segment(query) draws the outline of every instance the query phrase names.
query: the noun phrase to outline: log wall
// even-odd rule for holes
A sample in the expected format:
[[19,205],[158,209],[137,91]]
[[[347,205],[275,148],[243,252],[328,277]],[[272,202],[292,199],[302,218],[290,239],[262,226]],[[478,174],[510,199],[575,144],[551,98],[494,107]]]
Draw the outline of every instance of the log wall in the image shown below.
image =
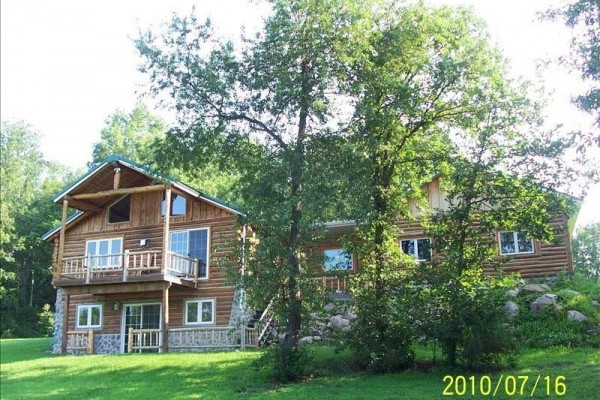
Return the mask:
[[[227,278],[227,273],[223,263],[228,262],[234,254],[239,226],[236,215],[203,201],[186,197],[186,215],[170,217],[170,231],[201,228],[209,228],[209,280],[199,282],[199,289],[177,288],[171,286],[169,298],[170,327],[183,327],[184,299],[199,298],[214,298],[216,302],[216,325],[228,326],[235,289]],[[162,191],[132,194],[131,203],[130,221],[119,223],[108,223],[108,212],[93,213],[83,218],[67,230],[64,247],[64,257],[85,256],[86,241],[119,237],[123,238],[123,250],[140,251],[140,239],[150,239],[148,250],[162,250],[164,218],[160,214],[162,198]],[[103,326],[100,333],[119,333],[121,328],[122,305],[119,311],[112,310],[115,300],[122,304],[141,302],[162,302],[162,292],[151,291],[135,293],[106,295],[71,295],[69,314],[69,330],[75,329],[76,308],[78,304],[103,302]],[[162,263],[160,254],[158,262]]]

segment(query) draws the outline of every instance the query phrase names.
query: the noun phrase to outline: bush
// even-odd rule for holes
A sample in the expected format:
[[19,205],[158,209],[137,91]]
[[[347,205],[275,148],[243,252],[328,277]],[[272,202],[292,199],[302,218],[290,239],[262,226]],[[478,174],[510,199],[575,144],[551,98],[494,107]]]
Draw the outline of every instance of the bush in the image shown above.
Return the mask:
[[[446,285],[423,288],[415,299],[415,309],[421,317],[418,321],[418,332],[425,340],[439,343],[447,363],[453,366],[457,365],[472,370],[488,370],[513,365],[517,347],[513,325],[503,309],[505,302],[504,294],[505,289],[483,287],[473,290]],[[454,291],[451,298],[446,290]]]
[[39,319],[38,324],[38,331],[41,336],[52,336],[54,325],[55,320],[54,315],[49,304],[45,304],[42,309],[42,310],[38,315]]
[[263,352],[262,356],[254,363],[254,368],[266,371],[272,378],[276,382],[283,382],[281,383],[293,382],[312,374],[312,365],[313,355],[303,346],[299,346],[290,351],[286,349],[280,344],[275,344]]

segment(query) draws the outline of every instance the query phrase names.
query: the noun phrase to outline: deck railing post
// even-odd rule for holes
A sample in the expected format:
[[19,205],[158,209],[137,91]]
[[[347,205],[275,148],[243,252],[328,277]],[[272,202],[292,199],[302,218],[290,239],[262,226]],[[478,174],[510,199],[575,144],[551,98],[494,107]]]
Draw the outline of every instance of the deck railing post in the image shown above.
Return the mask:
[[126,282],[128,278],[129,260],[129,250],[125,250],[123,257],[123,282]]
[[167,274],[168,263],[169,241],[169,231],[171,211],[171,187],[167,186],[165,193],[165,207],[164,214],[163,237],[162,262],[163,262],[162,269],[163,276]]
[[131,326],[128,330],[128,340],[127,349],[127,353],[131,353],[133,350],[133,329]]
[[88,334],[87,350],[87,354],[94,354],[94,333],[93,329],[89,329]]
[[245,350],[246,346],[246,326],[245,324],[241,324],[241,329],[240,346],[240,350]]
[[86,284],[89,284],[90,280],[91,270],[91,265],[88,265],[86,271]]

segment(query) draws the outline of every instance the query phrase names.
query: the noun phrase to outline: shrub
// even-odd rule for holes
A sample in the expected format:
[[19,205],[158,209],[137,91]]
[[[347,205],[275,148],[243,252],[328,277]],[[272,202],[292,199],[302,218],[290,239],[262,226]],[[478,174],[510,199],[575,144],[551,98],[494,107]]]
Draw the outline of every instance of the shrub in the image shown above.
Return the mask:
[[415,309],[420,317],[417,323],[419,334],[427,340],[439,343],[447,363],[451,365],[458,365],[473,370],[489,370],[513,364],[517,347],[513,325],[503,309],[505,302],[504,296],[505,288],[493,288],[483,281],[475,288],[463,287],[451,285],[435,285],[422,289],[415,298]]
[[38,327],[39,334],[42,336],[52,336],[54,325],[55,320],[54,315],[49,304],[45,304],[42,309],[42,310],[38,315],[39,318]]

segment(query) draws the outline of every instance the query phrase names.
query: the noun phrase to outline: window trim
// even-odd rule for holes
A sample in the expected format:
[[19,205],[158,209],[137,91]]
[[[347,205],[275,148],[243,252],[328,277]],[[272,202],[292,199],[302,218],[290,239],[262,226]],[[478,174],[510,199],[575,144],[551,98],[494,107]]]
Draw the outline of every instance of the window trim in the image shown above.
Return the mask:
[[[191,299],[186,299],[184,307],[184,326],[210,325],[216,325],[216,298],[195,298]],[[206,302],[212,303],[212,320],[208,322],[202,322],[202,303]],[[188,305],[191,303],[198,303],[197,314],[198,322],[188,322]]]
[[333,247],[329,248],[322,248],[324,261],[322,267],[325,272],[342,271],[350,271],[354,270],[354,257],[353,253],[349,253],[350,255],[350,268],[345,269],[347,268],[341,269],[343,268],[337,268],[327,269],[326,266],[325,253],[326,251],[339,250],[348,254],[348,252],[342,247]]
[[189,250],[189,231],[206,230],[207,232],[207,249],[206,272],[206,277],[199,277],[198,280],[202,280],[204,281],[209,280],[210,276],[210,260],[211,238],[211,230],[209,226],[204,227],[184,229],[169,230],[169,250],[170,252],[171,240],[171,233],[188,232],[188,252]]
[[[122,235],[117,237],[106,238],[94,239],[86,240],[85,245],[85,258],[86,264],[90,260],[88,252],[88,245],[90,242],[111,241],[116,240],[120,240],[120,249],[118,253],[119,257],[123,254],[124,238]],[[92,269],[105,268],[117,268],[122,267],[122,258],[117,265],[112,264],[105,266],[91,266]],[[105,256],[113,258],[115,256],[111,253],[110,253]],[[94,256],[98,256],[98,254],[94,254]],[[99,246],[96,247],[99,249]]]
[[[132,219],[131,217],[132,199],[131,194],[127,194],[127,195],[122,196],[116,200],[106,207],[106,220],[107,224],[111,224],[112,225],[117,224],[130,223]],[[110,208],[111,208],[126,197],[128,196],[130,197],[129,214],[129,218],[127,221],[115,222],[110,222]]]
[[[103,320],[103,303],[85,303],[83,304],[78,304],[76,311],[76,329],[101,329]],[[91,309],[94,307],[99,307],[100,311],[100,320],[98,325],[91,325],[91,320],[92,316]],[[84,325],[80,325],[79,320],[80,310],[87,307],[88,311],[88,324]]]
[[[533,238],[529,237],[531,244],[531,251],[523,252],[518,251],[518,236],[517,238],[518,233],[525,233],[528,231],[517,231],[506,230],[502,231],[498,231],[497,236],[497,241],[499,250],[499,254],[503,256],[520,255],[528,255],[535,254],[536,252],[535,242]],[[513,243],[515,246],[515,252],[509,253],[503,252],[503,249],[501,239],[501,233],[513,233]]]
[[[399,240],[400,249],[402,253],[412,257],[419,262],[430,262],[433,258],[433,250],[432,241],[431,237],[417,237],[413,238],[404,238]],[[428,259],[422,259],[418,258],[418,240],[428,240],[430,244],[430,258]],[[409,254],[404,253],[402,249],[402,242],[405,241],[412,241],[414,242],[414,246],[416,250],[416,254],[414,256]]]

